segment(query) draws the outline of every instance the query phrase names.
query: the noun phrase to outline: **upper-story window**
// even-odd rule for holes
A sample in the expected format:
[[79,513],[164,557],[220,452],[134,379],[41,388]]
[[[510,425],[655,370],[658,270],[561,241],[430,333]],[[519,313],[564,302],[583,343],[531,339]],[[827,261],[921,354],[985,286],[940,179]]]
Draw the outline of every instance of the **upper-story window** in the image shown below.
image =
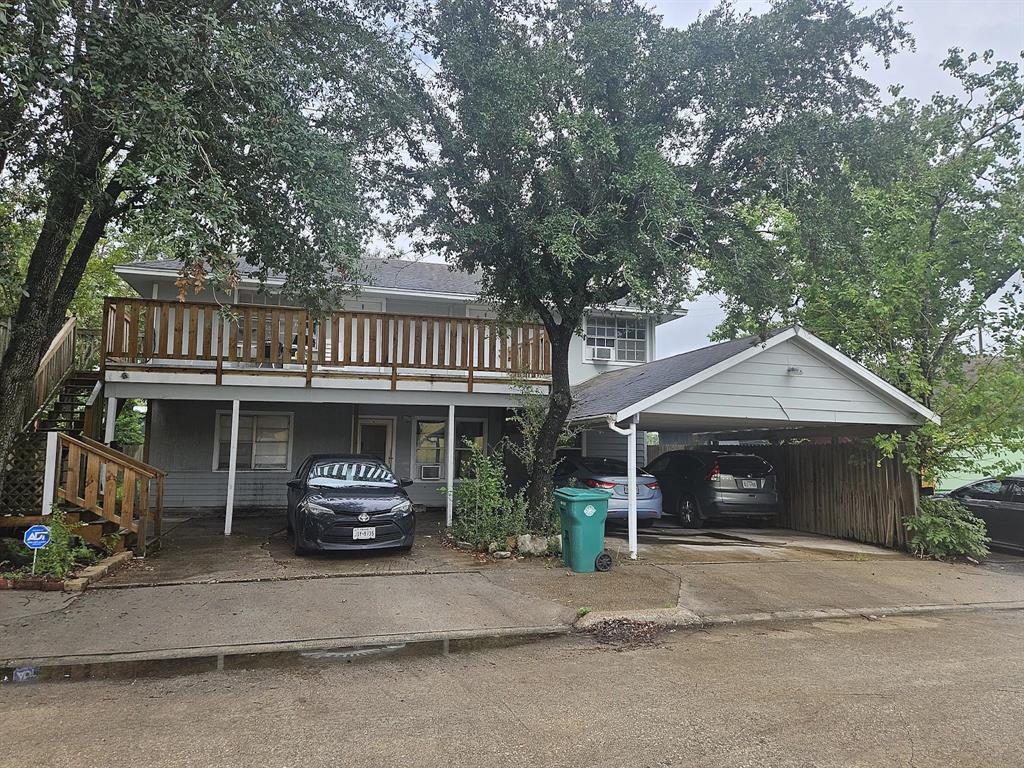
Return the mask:
[[647,325],[645,319],[621,316],[592,316],[587,320],[586,331],[586,359],[616,362],[645,362],[647,358]]

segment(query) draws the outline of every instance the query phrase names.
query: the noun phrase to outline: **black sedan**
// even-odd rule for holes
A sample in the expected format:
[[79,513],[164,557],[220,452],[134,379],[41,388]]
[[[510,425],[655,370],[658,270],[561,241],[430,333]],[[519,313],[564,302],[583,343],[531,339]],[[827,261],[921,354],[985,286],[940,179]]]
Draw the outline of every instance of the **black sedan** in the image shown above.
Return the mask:
[[314,454],[303,461],[295,477],[288,482],[288,498],[287,523],[296,554],[300,555],[315,551],[340,551],[397,548],[408,550],[414,545],[415,519],[412,501],[404,489],[411,481],[397,479],[385,463],[375,457],[347,454]]
[[950,497],[958,501],[986,523],[988,534],[992,541],[992,548],[1024,554],[1024,476],[1012,476],[1002,479],[990,477],[959,488],[946,494],[938,494],[938,497]]

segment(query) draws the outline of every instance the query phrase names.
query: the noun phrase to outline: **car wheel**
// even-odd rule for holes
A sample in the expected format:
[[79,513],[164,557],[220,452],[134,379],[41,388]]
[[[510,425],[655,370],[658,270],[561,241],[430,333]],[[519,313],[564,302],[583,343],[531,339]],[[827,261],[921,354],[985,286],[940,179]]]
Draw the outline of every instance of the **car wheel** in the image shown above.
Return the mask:
[[679,501],[677,509],[677,515],[680,525],[685,528],[701,528],[704,522],[700,514],[698,505],[696,501],[693,497],[684,497]]
[[303,556],[309,553],[309,549],[303,544],[297,530],[293,528],[291,535],[292,537],[293,553],[297,556]]

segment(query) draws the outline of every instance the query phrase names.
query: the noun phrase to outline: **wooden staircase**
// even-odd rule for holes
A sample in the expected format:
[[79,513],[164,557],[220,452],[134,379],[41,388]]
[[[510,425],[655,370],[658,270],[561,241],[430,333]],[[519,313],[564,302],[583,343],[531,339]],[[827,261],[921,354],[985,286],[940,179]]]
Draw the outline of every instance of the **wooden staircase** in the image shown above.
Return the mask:
[[95,439],[101,420],[97,416],[102,402],[99,396],[102,390],[99,371],[73,371],[64,380],[48,407],[39,418],[35,426],[36,430],[44,432],[59,431],[74,436],[83,435]]
[[98,441],[104,420],[101,372],[75,370],[75,320],[71,317],[42,359],[26,413],[26,425],[9,460],[4,498],[0,500],[0,528],[18,528],[47,522],[43,507],[55,502],[65,510],[69,522],[80,526],[75,533],[96,546],[115,533],[141,556],[160,538],[164,473]]

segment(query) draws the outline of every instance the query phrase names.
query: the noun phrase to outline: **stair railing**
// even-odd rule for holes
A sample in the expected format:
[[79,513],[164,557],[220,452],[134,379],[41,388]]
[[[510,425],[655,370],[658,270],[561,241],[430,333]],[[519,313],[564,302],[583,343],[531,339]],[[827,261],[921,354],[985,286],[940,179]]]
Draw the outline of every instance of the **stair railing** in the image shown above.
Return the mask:
[[75,357],[76,317],[69,317],[51,343],[41,359],[35,375],[34,381],[25,405],[24,422],[26,426],[34,421],[74,367]]
[[57,446],[53,476],[57,501],[92,513],[118,525],[122,529],[136,536],[135,550],[137,555],[144,556],[150,539],[159,540],[162,530],[163,497],[165,473],[158,469],[86,437],[74,437],[61,433],[57,437]]

